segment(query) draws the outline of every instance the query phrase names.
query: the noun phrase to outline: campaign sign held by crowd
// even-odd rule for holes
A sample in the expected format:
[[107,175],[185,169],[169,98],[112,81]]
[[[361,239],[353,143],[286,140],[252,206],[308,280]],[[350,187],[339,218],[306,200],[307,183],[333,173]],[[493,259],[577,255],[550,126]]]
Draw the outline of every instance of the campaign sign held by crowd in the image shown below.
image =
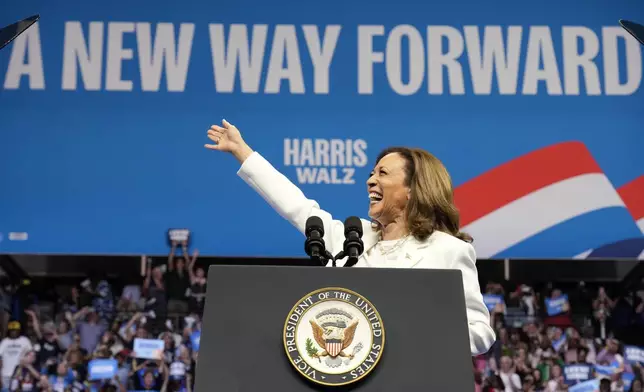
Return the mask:
[[[204,255],[239,256],[303,256],[301,236],[235,175],[239,165],[233,158],[204,149],[207,128],[225,118],[241,130],[247,142],[311,198],[341,221],[354,214],[366,218],[368,202],[365,182],[381,149],[394,145],[418,146],[434,153],[451,173],[462,230],[472,235],[479,258],[537,258],[640,257],[644,252],[644,168],[641,157],[644,134],[642,45],[617,23],[621,19],[644,20],[644,3],[623,0],[589,3],[582,0],[527,2],[500,0],[493,4],[472,0],[371,2],[366,0],[310,2],[243,0],[221,4],[196,0],[160,5],[152,0],[96,2],[38,0],[6,3],[0,16],[0,26],[38,12],[42,19],[0,52],[0,187],[0,235],[0,253],[160,254],[169,251],[163,237],[169,228],[189,228],[192,244]],[[254,222],[263,222],[271,233],[242,242]],[[11,240],[13,233],[24,233],[23,240]]]
[[633,364],[640,366],[644,365],[644,348],[635,346],[624,346],[624,356],[627,362]]
[[118,364],[117,360],[113,359],[95,359],[90,361],[88,365],[88,379],[93,381],[96,380],[111,380],[116,373],[118,368]]
[[564,376],[566,384],[570,385],[574,385],[588,380],[592,378],[592,374],[593,368],[591,365],[583,364],[575,364],[571,365],[566,365],[563,370],[564,370]]
[[202,331],[198,330],[193,332],[190,336],[191,348],[194,352],[198,352],[200,347],[201,332]]
[[575,385],[570,387],[567,392],[595,392],[599,390],[599,380],[597,379],[593,379]]
[[159,339],[150,339],[134,338],[134,357],[136,358],[156,360],[163,358],[163,354],[165,349],[165,344],[163,340]]
[[483,300],[485,304],[489,311],[492,311],[498,304],[504,305],[505,303],[503,295],[491,294],[484,294],[483,296]]
[[564,294],[554,299],[550,298],[544,298],[544,302],[546,306],[546,312],[548,316],[554,316],[566,312],[568,309],[568,295]]

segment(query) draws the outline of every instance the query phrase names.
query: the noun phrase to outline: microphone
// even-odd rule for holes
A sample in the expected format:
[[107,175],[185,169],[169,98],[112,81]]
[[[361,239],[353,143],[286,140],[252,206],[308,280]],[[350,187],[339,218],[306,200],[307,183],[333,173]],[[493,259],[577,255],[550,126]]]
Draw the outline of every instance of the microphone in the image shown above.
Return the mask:
[[361,238],[363,234],[361,219],[355,216],[351,216],[346,219],[344,223],[345,231],[345,241],[343,245],[343,250],[335,257],[338,259],[348,256],[348,260],[344,265],[344,267],[353,267],[358,261],[359,257],[364,250],[364,245]]
[[305,232],[306,238],[304,247],[307,255],[311,257],[312,260],[316,260],[323,264],[330,254],[326,250],[323,238],[324,234],[324,229],[322,219],[317,216],[310,216],[307,220],[305,226]]

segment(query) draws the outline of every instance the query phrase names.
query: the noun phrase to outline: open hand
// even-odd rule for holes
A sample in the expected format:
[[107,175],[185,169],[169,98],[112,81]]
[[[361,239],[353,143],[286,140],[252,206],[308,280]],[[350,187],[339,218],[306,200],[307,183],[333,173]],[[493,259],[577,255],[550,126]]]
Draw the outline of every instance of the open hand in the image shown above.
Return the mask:
[[205,147],[209,149],[227,152],[232,152],[239,148],[244,144],[245,144],[238,129],[233,125],[229,123],[224,119],[222,122],[223,126],[213,125],[210,128],[207,133],[209,139],[216,143],[214,144],[206,144]]
[[241,163],[252,154],[252,151],[242,138],[240,131],[236,127],[225,120],[221,121],[223,126],[212,125],[207,132],[207,137],[215,143],[213,144],[206,144],[205,147],[212,150],[222,151],[232,153]]

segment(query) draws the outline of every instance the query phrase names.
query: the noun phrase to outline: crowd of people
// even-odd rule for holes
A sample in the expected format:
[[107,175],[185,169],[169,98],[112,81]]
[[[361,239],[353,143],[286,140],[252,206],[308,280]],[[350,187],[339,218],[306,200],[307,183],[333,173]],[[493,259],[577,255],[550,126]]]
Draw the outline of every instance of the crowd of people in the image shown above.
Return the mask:
[[[506,292],[501,284],[491,283],[485,287],[484,299],[490,311],[492,324],[497,334],[497,341],[489,352],[473,359],[476,388],[476,392],[642,392],[644,375],[644,348],[620,341],[614,337],[614,330],[624,322],[639,328],[644,336],[644,293],[640,292],[633,298],[623,298],[619,305],[601,286],[591,291],[582,283],[568,294],[551,286],[538,293],[528,285],[519,285],[514,291]],[[628,313],[623,311],[630,306]]]
[[[206,287],[205,270],[197,265],[198,251],[189,253],[185,243],[173,242],[169,258],[158,263],[142,256],[143,275],[139,284],[126,285],[116,293],[111,283],[104,279],[87,279],[70,288],[68,296],[62,296],[52,309],[32,304],[21,311],[26,317],[9,320],[6,335],[0,342],[1,391],[69,392],[141,391],[186,392],[194,389]],[[613,333],[619,313],[617,303],[602,287],[591,290],[583,285],[568,292],[549,286],[538,292],[525,284],[508,293],[499,283],[489,283],[484,289],[484,300],[490,311],[492,325],[497,333],[497,342],[487,354],[473,358],[476,392],[596,392],[643,392],[644,364],[644,348],[615,340]],[[644,294],[631,300],[634,313],[628,323],[640,323],[644,334]]]
[[[69,290],[69,295],[60,299],[52,310],[33,305],[23,310],[25,322],[21,323],[16,315],[6,325],[6,335],[0,342],[1,391],[67,392],[142,391],[188,392],[193,390],[198,355],[206,287],[205,270],[195,264],[199,252],[188,253],[187,245],[174,242],[167,262],[156,263],[146,257],[141,257],[145,272],[140,284],[125,286],[117,296],[109,281],[101,278],[84,280]],[[181,257],[175,256],[178,247],[184,248]]]

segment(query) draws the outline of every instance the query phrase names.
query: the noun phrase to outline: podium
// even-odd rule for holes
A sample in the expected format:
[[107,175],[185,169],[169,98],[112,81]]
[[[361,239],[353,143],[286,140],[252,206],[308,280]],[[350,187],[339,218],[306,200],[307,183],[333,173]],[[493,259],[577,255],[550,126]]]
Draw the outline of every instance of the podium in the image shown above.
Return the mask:
[[344,268],[276,266],[213,266],[209,268],[207,290],[195,384],[195,392],[217,391],[236,392],[277,391],[284,392],[319,391],[474,391],[474,381],[461,272],[453,270]]

